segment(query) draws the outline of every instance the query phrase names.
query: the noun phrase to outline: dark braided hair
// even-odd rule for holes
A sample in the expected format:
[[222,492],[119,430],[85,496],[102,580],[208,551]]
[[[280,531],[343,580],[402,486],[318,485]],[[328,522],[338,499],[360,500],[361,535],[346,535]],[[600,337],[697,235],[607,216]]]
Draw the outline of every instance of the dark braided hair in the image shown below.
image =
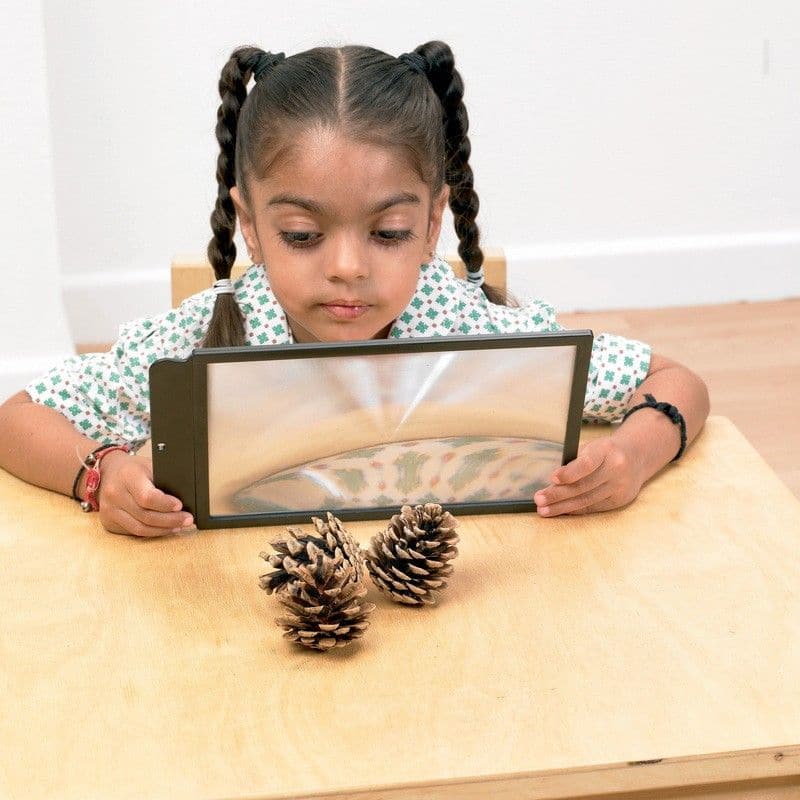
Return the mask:
[[[411,165],[430,189],[432,197],[438,196],[446,181],[450,188],[449,203],[459,241],[458,251],[470,274],[480,271],[483,261],[476,218],[479,203],[469,162],[468,116],[463,101],[463,82],[454,65],[453,53],[445,42],[431,41],[415,49],[411,63],[366,46],[318,47],[286,58],[251,46],[236,48],[223,68],[219,83],[221,102],[217,116],[216,134],[220,149],[217,166],[218,197],[210,219],[213,235],[206,252],[217,279],[229,278],[236,255],[234,240],[236,217],[230,190],[236,184],[244,201],[249,204],[248,179],[263,179],[276,159],[302,132],[316,125],[337,129],[354,140],[403,149]],[[207,347],[244,345],[245,341],[244,319],[233,294],[219,294],[203,345]],[[484,283],[482,288],[490,302],[505,303],[504,294]],[[246,86],[253,73],[258,79],[249,95]]]
[[[455,229],[459,240],[458,253],[468,273],[478,273],[482,268],[484,256],[479,243],[479,230],[475,221],[479,208],[479,199],[474,187],[474,177],[469,162],[471,144],[467,135],[469,124],[466,108],[463,102],[464,87],[462,79],[455,67],[454,55],[448,45],[440,41],[432,41],[415,49],[425,66],[425,74],[441,103],[443,110],[443,122],[445,137],[445,179],[450,188],[449,205],[453,215]],[[483,282],[482,289],[491,302],[502,304],[506,302],[505,294]]]
[[[235,185],[236,142],[239,114],[247,96],[246,82],[257,65],[263,52],[257,48],[251,47],[236,50],[223,68],[218,86],[222,102],[217,113],[216,135],[220,148],[216,172],[218,195],[210,220],[213,236],[207,248],[207,256],[217,279],[230,278],[236,255],[234,240],[236,221],[235,209],[230,193],[230,188]],[[244,318],[233,294],[219,294],[216,299],[210,325],[203,342],[204,347],[235,346],[245,344]]]

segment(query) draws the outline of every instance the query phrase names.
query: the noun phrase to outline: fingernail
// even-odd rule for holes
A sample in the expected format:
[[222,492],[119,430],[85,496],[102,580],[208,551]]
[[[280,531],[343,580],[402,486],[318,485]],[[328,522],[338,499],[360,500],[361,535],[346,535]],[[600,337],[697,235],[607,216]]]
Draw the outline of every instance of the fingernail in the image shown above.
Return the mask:
[[539,505],[545,502],[546,500],[544,493],[545,492],[539,491],[541,492],[537,492],[534,496],[534,501],[535,501],[537,505]]
[[539,514],[543,516],[548,516],[550,513],[550,508],[547,506],[542,506],[537,509]]
[[196,526],[194,524],[190,524],[172,529],[172,533],[188,533],[193,532],[197,530]]

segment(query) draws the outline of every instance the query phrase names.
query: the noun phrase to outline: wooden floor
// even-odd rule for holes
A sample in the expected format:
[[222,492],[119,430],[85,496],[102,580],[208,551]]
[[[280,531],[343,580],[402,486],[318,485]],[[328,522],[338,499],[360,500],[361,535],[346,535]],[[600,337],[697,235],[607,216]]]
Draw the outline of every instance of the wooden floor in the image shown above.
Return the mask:
[[[592,328],[596,334],[605,331],[640,339],[649,343],[655,351],[681,362],[702,376],[709,388],[713,413],[730,417],[795,495],[800,499],[800,428],[797,421],[800,404],[800,298],[781,301],[640,310],[559,314],[559,323],[575,328]],[[78,348],[81,352],[108,348],[104,346],[83,345]]]
[[733,421],[796,496],[800,499],[800,428],[798,424],[800,405],[800,298],[782,301],[608,312],[587,312],[558,315],[562,324],[576,328],[590,328],[596,333],[607,331],[647,341],[658,353],[683,363],[701,376],[708,385],[711,401],[711,413],[725,415]]

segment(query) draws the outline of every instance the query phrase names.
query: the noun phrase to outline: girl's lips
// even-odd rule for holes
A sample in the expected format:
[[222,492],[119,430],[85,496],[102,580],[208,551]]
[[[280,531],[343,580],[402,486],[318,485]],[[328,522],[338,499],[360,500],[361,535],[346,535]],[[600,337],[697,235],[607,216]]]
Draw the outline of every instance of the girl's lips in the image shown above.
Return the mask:
[[337,301],[330,303],[325,303],[321,304],[323,309],[329,314],[336,319],[355,319],[363,315],[369,309],[369,305],[356,302],[344,301]]

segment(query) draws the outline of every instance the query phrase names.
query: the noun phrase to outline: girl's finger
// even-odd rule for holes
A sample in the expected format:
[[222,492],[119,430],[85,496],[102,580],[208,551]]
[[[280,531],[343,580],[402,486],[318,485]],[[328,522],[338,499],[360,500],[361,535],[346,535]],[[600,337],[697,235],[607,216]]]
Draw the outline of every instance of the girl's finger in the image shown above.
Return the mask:
[[542,516],[554,516],[573,513],[587,513],[593,506],[610,498],[613,493],[613,488],[608,481],[603,483],[584,493],[570,497],[562,501],[548,505],[537,507],[537,512]]
[[189,512],[181,510],[180,501],[175,498],[170,498],[176,502],[178,511],[173,504],[170,509],[165,511],[153,510],[141,506],[137,497],[130,493],[127,499],[120,506],[134,519],[146,527],[151,528],[163,528],[168,530],[189,527],[195,522]]
[[128,488],[129,493],[132,498],[134,503],[141,509],[148,509],[155,512],[178,512],[182,507],[182,503],[179,499],[160,490],[149,481],[145,479]]
[[597,469],[584,478],[570,484],[562,485],[550,485],[536,492],[534,496],[534,501],[537,506],[547,506],[585,493],[599,486],[608,480],[607,470]]
[[628,504],[626,503],[620,503],[617,499],[612,496],[596,503],[586,508],[572,512],[567,512],[571,515],[576,515],[607,511],[618,509]]
[[551,479],[554,484],[571,484],[584,478],[601,467],[605,458],[605,452],[593,448],[587,447],[584,451],[580,452],[574,460],[554,471]]
[[135,518],[124,509],[118,507],[112,514],[114,521],[114,526],[108,529],[115,533],[127,533],[139,537],[150,538],[163,536],[173,533],[172,529],[161,527],[145,525]]

